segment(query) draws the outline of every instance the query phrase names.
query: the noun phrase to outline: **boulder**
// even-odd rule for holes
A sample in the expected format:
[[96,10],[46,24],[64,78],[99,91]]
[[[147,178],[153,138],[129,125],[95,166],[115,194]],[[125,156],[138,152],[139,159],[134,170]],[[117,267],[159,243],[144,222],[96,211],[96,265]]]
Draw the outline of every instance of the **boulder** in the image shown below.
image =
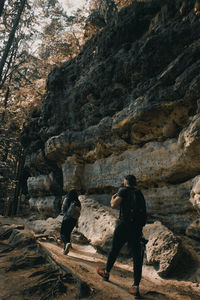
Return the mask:
[[110,248],[114,230],[116,225],[117,215],[118,215],[117,211],[105,206],[98,203],[94,198],[82,195],[79,197],[82,206],[81,213],[79,220],[79,230],[89,241],[92,246],[102,251],[107,252]]
[[157,271],[158,275],[165,277],[172,274],[177,267],[180,263],[181,259],[185,259],[183,258],[184,252],[180,242],[178,238],[166,227],[160,222],[156,222],[145,226],[144,231],[144,236],[148,241],[146,248],[146,253],[147,263],[153,265]]
[[60,233],[60,229],[62,220],[62,216],[60,214],[57,218],[53,218],[51,217],[45,220],[40,220],[29,221],[29,223],[27,223],[27,225],[34,233],[39,234],[45,234],[51,236],[58,235],[56,234]]

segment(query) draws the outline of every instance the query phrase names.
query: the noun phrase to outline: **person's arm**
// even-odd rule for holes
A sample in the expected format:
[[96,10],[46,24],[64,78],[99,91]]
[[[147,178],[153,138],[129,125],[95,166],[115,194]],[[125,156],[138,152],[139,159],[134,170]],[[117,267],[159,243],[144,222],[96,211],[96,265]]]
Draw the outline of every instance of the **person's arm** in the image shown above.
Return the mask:
[[122,198],[118,196],[117,192],[116,194],[113,195],[110,202],[112,208],[116,208],[121,204],[122,200]]
[[61,210],[64,215],[65,213],[68,209],[69,206],[68,199],[69,198],[65,197],[63,202]]

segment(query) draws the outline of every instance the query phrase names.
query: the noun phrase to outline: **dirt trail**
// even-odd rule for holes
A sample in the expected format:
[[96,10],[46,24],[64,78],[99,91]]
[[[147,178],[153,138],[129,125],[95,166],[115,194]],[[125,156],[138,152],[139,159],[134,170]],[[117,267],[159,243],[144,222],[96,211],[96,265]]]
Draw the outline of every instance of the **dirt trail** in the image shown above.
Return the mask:
[[[10,247],[7,240],[0,241],[0,300],[28,300],[51,299],[48,295],[52,295],[52,291],[55,292],[53,300],[71,300],[80,299],[103,300],[119,300],[134,299],[134,297],[127,292],[133,281],[132,266],[132,260],[119,258],[116,262],[110,276],[110,282],[105,282],[96,274],[96,266],[105,266],[106,260],[106,256],[99,254],[91,245],[86,245],[73,243],[73,247],[67,256],[62,254],[62,246],[53,241],[44,238],[40,238],[36,235],[36,243],[19,249]],[[144,265],[143,268],[143,275],[140,287],[141,294],[143,300],[153,299],[158,300],[200,300],[200,284],[184,281],[171,279],[167,280],[159,277],[153,267]],[[0,217],[0,224],[25,224],[27,220],[15,219],[8,219]],[[63,283],[66,287],[66,291],[62,291]],[[56,284],[52,290],[52,283]],[[61,278],[59,273],[64,274]],[[38,244],[40,253],[38,253]],[[65,277],[66,281],[62,282]],[[56,269],[52,267],[56,265]]]
[[[116,262],[111,274],[109,283],[104,281],[96,274],[96,266],[104,266],[106,259],[104,256],[94,252],[91,247],[74,244],[68,255],[66,256],[62,254],[60,247],[52,243],[44,242],[39,242],[42,251],[44,251],[51,261],[62,269],[73,274],[82,281],[86,282],[95,292],[97,296],[93,299],[115,300],[125,300],[135,298],[128,293],[128,290],[132,283],[132,266],[127,264],[127,261],[123,263]],[[163,300],[167,299],[188,300],[196,300],[200,299],[200,287],[196,284],[188,282],[173,280],[162,280],[151,267],[144,266],[143,271],[143,278],[141,282],[141,289],[142,299],[156,299]]]

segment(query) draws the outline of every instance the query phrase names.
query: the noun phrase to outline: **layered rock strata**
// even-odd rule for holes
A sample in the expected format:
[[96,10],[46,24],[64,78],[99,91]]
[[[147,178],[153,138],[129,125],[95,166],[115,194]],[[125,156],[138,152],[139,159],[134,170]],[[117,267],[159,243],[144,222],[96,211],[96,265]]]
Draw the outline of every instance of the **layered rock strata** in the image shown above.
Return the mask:
[[39,209],[42,197],[46,198],[40,211],[42,214],[55,196],[61,203],[62,195],[72,187],[89,194],[105,194],[109,197],[122,183],[124,175],[131,173],[135,174],[138,180],[138,185],[144,192],[147,202],[149,221],[160,220],[175,232],[188,232],[187,227],[198,218],[198,205],[189,200],[194,178],[200,174],[200,87],[199,83],[200,77],[199,69],[200,65],[200,28],[199,15],[195,10],[195,1],[155,1],[135,2],[119,11],[117,25],[106,25],[104,29],[87,42],[82,51],[76,58],[54,69],[49,75],[47,81],[47,92],[40,117],[35,118],[23,129],[22,142],[27,152],[25,166],[30,172],[28,183],[29,192],[34,201],[30,200],[32,207]]

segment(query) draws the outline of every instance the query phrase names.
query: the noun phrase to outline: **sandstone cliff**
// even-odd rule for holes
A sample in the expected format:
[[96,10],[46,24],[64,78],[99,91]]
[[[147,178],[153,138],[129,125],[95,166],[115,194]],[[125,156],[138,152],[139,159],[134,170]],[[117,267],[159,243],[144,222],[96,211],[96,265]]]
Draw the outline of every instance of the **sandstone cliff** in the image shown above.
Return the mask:
[[136,1],[120,10],[117,19],[105,26],[103,30],[89,40],[80,54],[74,59],[53,70],[48,76],[46,95],[40,117],[32,115],[32,120],[25,126],[21,140],[26,152],[25,170],[30,175],[27,181],[31,207],[47,217],[58,214],[63,194],[72,186],[96,199],[102,204],[107,205],[111,194],[121,185],[125,174],[134,173],[147,201],[148,216],[149,224],[158,219],[175,233],[185,233],[192,237],[199,239],[200,183],[200,123],[199,115],[200,107],[200,16],[196,1],[191,0],[185,1]]

